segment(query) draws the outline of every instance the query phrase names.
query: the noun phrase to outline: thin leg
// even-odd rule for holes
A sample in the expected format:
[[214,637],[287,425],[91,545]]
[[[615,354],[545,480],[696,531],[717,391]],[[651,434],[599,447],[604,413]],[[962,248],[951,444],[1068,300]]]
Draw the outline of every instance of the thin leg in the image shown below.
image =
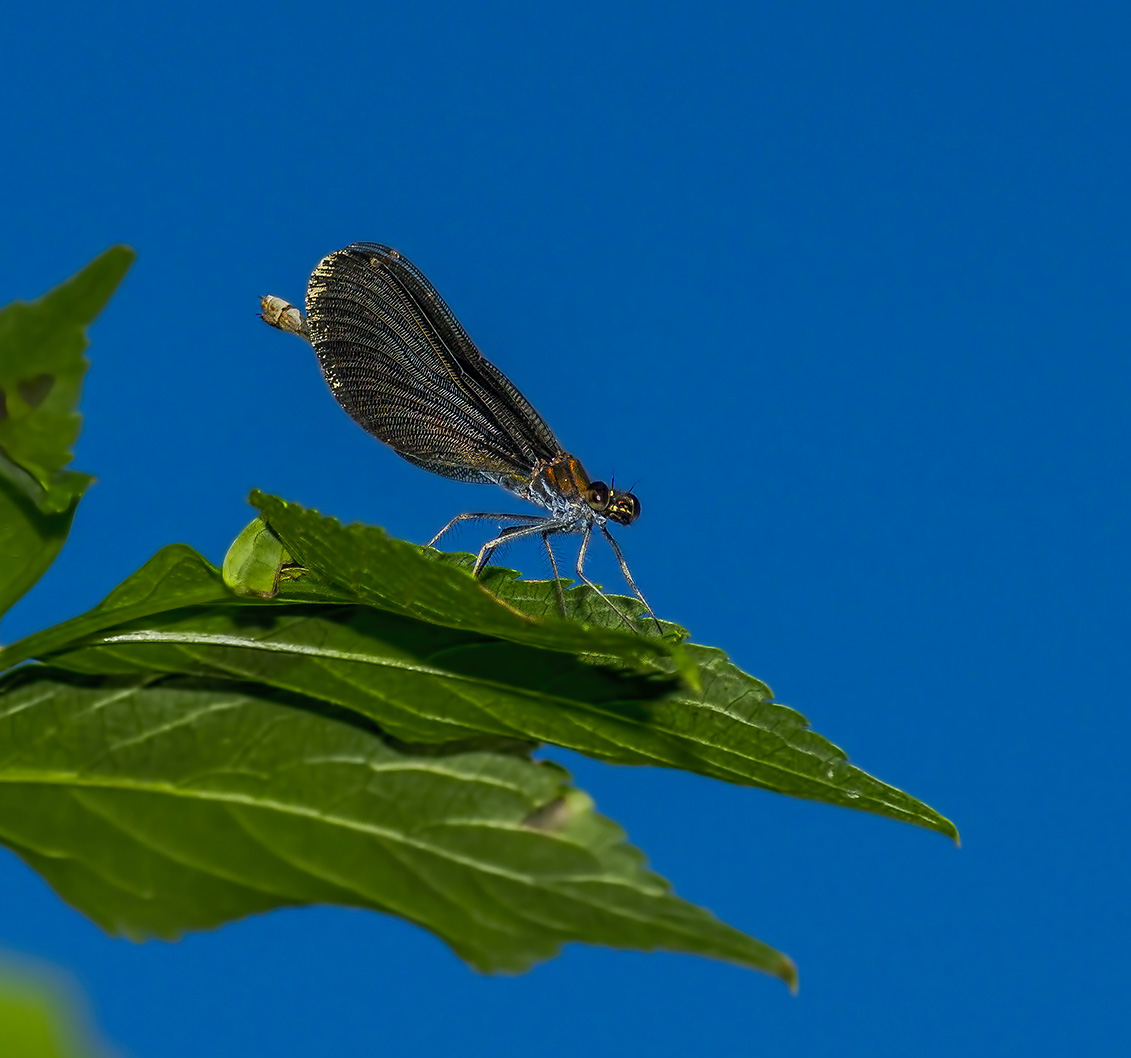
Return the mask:
[[502,544],[537,533],[552,532],[560,528],[560,523],[549,522],[548,526],[546,520],[542,519],[535,524],[520,526],[510,526],[501,531],[500,535],[484,544],[478,554],[476,562],[473,568],[473,576],[477,576],[495,549]]
[[459,514],[452,519],[424,546],[432,547],[459,522],[472,520],[486,520],[513,521],[532,523],[545,523],[546,515],[508,514],[485,512]]
[[634,581],[624,556],[615,539],[603,524],[601,530],[614,552],[625,580],[639,601],[644,605],[655,624],[658,631],[662,634],[662,628],[652,609]]
[[631,630],[636,631],[635,625],[590,578],[585,575],[583,568],[591,537],[592,529],[592,522],[584,527],[582,542],[578,555],[576,566],[576,572],[578,579],[587,585],[602,598]]
[[564,617],[566,613],[564,591],[562,586],[561,579],[555,557],[550,542],[550,531],[542,531],[542,537],[552,568],[554,581],[557,591],[561,612]]

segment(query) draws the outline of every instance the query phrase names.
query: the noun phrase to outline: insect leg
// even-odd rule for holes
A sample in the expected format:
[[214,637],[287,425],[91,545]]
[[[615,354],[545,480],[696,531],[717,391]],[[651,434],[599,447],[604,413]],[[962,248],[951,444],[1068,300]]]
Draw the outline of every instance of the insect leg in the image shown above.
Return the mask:
[[624,556],[615,539],[603,524],[601,530],[611,547],[616,557],[625,580],[637,598],[645,607],[655,624],[658,632],[662,635],[662,628],[652,609],[634,581]]
[[566,614],[564,592],[555,556],[550,543],[550,531],[544,530],[542,533],[542,537],[552,568],[554,581],[557,591],[561,612],[564,617]]
[[604,600],[607,604],[630,629],[636,631],[635,625],[589,577],[585,575],[583,568],[588,549],[592,531],[592,523],[587,523],[583,531],[583,537],[576,564],[576,572],[578,579],[587,585]]
[[485,520],[516,521],[531,523],[541,523],[546,521],[546,517],[542,515],[508,514],[485,512],[459,514],[452,519],[424,546],[432,547],[457,524],[463,521]]
[[497,537],[485,543],[479,551],[473,571],[473,576],[477,576],[491,555],[497,547],[512,540],[547,531],[553,531],[561,525],[551,520],[548,524],[546,519],[542,518],[534,524],[519,526],[510,526],[503,529]]

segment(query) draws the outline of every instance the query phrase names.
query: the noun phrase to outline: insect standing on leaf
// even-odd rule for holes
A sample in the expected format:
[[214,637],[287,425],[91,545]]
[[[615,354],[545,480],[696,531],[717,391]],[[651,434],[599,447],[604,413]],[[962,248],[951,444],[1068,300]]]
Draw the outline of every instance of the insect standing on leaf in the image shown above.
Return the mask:
[[339,403],[360,426],[409,461],[432,472],[461,481],[496,484],[545,510],[543,514],[464,513],[452,518],[428,544],[433,547],[458,522],[490,519],[507,524],[480,548],[472,573],[476,576],[499,546],[527,536],[540,536],[548,554],[564,613],[564,598],[551,536],[578,532],[582,538],[575,566],[577,578],[598,593],[628,626],[633,622],[583,571],[594,528],[608,540],[628,585],[660,629],[607,523],[632,524],[641,512],[636,495],[590,479],[579,460],[565,451],[545,422],[507,377],[483,356],[428,279],[398,251],[377,243],[357,243],[323,258],[311,275],[306,296],[306,314],[274,295],[262,298],[263,320],[279,329],[300,335],[313,345],[327,383]]

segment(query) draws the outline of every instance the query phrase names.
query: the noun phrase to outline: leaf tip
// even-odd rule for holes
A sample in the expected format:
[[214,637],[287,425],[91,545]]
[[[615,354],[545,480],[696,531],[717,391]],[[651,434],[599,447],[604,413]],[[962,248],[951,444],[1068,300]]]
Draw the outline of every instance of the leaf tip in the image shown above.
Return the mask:
[[799,992],[799,978],[796,964],[788,956],[782,955],[779,966],[776,971],[776,975],[786,984],[792,995],[796,996]]
[[949,819],[938,813],[935,823],[934,829],[951,839],[957,848],[962,848],[962,843],[961,838],[957,826]]
[[117,261],[124,270],[131,266],[136,259],[138,253],[132,247],[124,244],[115,244],[107,249],[101,256],[102,257]]

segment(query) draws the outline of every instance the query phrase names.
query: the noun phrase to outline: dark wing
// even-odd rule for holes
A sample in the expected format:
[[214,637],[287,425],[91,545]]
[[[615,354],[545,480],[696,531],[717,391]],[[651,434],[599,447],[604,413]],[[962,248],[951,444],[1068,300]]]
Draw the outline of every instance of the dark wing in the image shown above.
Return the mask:
[[459,480],[495,483],[513,487],[527,481],[534,466],[562,451],[552,432],[517,389],[476,347],[436,290],[414,265],[392,248],[374,243],[358,243],[324,257],[312,274],[305,299],[311,337],[324,376],[337,400],[357,423],[408,460],[428,470]]

